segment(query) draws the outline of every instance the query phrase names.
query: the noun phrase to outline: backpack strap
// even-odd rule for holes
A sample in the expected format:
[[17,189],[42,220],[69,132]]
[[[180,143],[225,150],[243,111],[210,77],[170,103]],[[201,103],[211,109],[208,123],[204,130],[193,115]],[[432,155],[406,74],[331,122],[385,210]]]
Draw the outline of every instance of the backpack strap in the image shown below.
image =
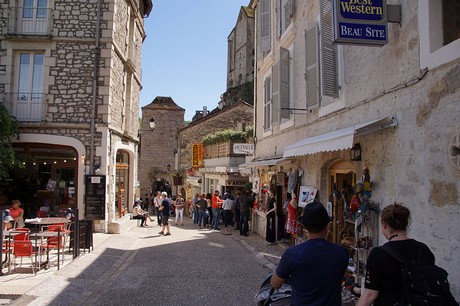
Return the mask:
[[399,262],[403,264],[405,264],[410,261],[403,255],[399,252],[393,248],[386,244],[383,245],[376,248],[378,248],[386,253]]

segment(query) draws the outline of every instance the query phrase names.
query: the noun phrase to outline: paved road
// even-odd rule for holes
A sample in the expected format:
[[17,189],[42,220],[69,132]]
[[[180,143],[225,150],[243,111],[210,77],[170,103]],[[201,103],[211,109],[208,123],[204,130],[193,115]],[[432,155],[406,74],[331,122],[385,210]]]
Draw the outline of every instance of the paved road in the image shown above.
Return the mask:
[[158,234],[159,226],[153,226],[146,228],[134,227],[120,235],[110,235],[90,253],[82,256],[69,264],[39,285],[25,293],[21,299],[15,301],[13,305],[222,305],[253,305],[255,292],[265,276],[271,273],[284,249],[283,245],[266,246],[265,242],[258,236],[243,237],[235,230],[230,234],[206,230],[198,230],[187,217],[184,227],[171,226],[172,236],[162,236]]

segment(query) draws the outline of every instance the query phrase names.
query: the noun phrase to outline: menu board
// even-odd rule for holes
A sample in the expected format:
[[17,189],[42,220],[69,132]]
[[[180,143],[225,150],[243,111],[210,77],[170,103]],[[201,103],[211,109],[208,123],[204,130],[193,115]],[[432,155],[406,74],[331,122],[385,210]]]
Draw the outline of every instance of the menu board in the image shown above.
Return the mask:
[[106,178],[105,176],[101,175],[85,175],[85,211],[86,219],[90,220],[99,219],[105,219]]

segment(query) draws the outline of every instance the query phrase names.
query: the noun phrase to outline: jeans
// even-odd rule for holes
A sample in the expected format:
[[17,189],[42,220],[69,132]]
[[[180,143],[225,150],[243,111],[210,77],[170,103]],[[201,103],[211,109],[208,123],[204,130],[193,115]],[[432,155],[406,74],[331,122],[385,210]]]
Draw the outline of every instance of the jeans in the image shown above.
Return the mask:
[[192,206],[193,222],[195,224],[197,224],[199,219],[200,213],[195,206]]
[[232,219],[231,221],[232,215],[232,211],[230,210],[223,210],[224,220],[224,225],[226,229],[228,225],[232,225]]
[[208,219],[207,211],[200,210],[199,213],[199,218],[198,223],[201,228],[201,224],[203,223],[203,227],[205,227],[207,225]]
[[241,212],[240,215],[240,223],[241,227],[240,230],[240,234],[245,235],[246,235],[249,229],[249,225],[248,221],[249,217],[249,212]]
[[212,208],[213,219],[212,220],[212,228],[216,230],[218,229],[219,221],[219,215],[220,209],[218,208]]
[[177,224],[178,218],[180,217],[181,224],[183,224],[183,220],[184,208],[180,209],[176,209],[175,223]]
[[161,217],[162,219],[162,215],[160,209],[159,211],[159,207],[156,207],[155,210],[157,217],[157,222],[160,227],[162,223]]

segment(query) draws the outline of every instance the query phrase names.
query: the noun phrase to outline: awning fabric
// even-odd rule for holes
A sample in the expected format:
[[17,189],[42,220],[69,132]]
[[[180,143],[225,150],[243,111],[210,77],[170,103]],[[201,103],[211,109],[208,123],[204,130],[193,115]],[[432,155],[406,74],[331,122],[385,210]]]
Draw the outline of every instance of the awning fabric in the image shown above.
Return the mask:
[[275,165],[279,162],[283,161],[285,159],[280,156],[281,157],[270,158],[272,159],[254,160],[240,165],[239,167],[242,168],[260,166],[271,166]]
[[335,131],[304,139],[294,144],[289,146],[284,149],[283,158],[306,155],[321,152],[325,152],[352,148],[354,136],[366,134],[390,127],[393,127],[397,125],[397,120],[393,117],[385,117],[379,119]]

